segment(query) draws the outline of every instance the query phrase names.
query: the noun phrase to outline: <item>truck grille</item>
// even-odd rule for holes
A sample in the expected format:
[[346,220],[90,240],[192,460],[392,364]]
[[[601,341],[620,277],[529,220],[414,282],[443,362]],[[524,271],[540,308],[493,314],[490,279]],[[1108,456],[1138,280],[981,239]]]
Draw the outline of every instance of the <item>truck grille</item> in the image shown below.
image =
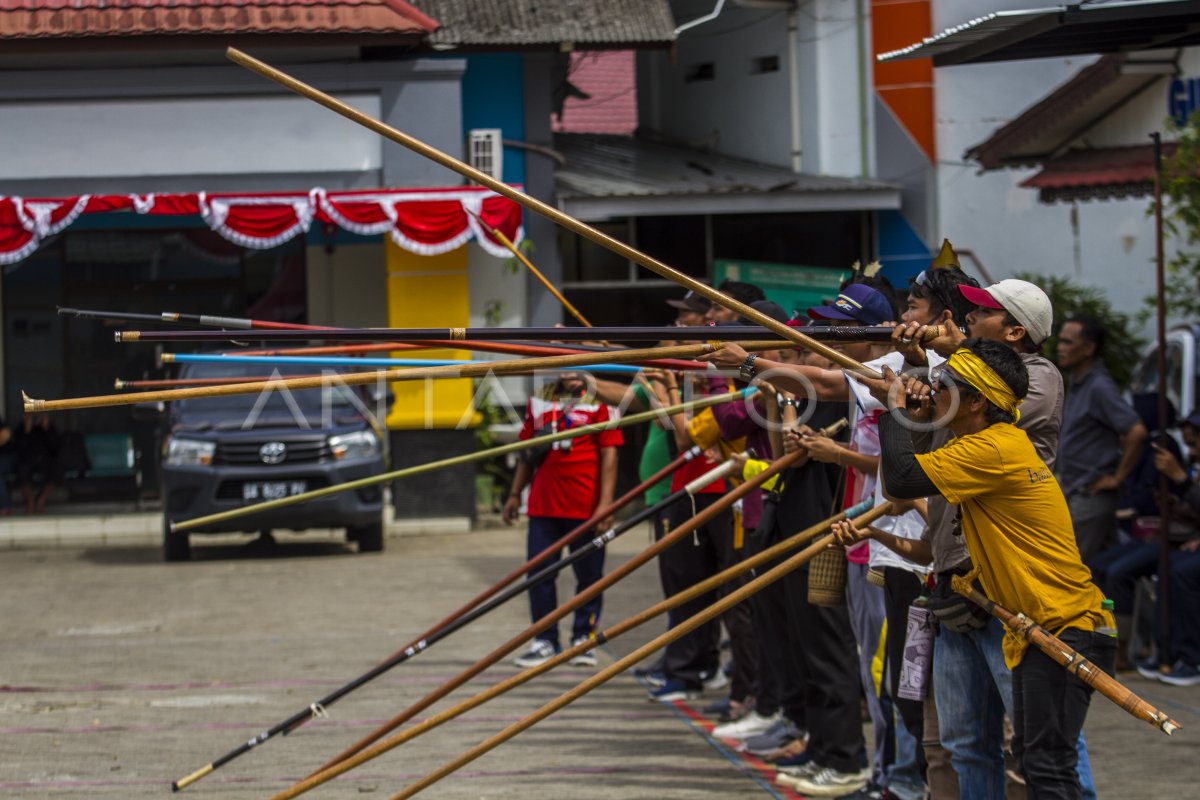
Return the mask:
[[264,462],[260,455],[260,448],[269,442],[282,442],[287,446],[283,460],[279,464],[313,463],[331,459],[332,453],[324,436],[296,438],[285,437],[257,440],[219,442],[214,457],[214,463],[233,465],[256,465],[263,466]]

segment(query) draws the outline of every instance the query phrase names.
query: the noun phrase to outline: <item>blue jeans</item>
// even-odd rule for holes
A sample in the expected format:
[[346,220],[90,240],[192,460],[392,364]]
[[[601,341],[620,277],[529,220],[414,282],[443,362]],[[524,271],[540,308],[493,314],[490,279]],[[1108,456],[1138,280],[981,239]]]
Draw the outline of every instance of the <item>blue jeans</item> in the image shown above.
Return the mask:
[[[1005,630],[998,620],[992,618],[986,627],[966,633],[955,633],[942,627],[935,639],[934,664],[934,687],[941,744],[950,753],[951,761],[959,780],[960,797],[1003,800],[1005,780],[1003,716],[1006,712],[1012,720],[1013,696],[1012,675],[1005,664],[1001,644]],[[1082,731],[1076,745],[1078,756],[1076,769],[1084,798],[1095,798],[1096,794]]]
[[[551,517],[530,517],[528,523],[527,546],[527,558],[531,559],[579,525],[582,520]],[[528,589],[531,617],[534,623],[558,608],[555,579],[548,578]],[[603,576],[605,550],[601,548],[571,565],[577,581],[576,594],[584,591]],[[575,610],[572,640],[588,637],[596,630],[602,607],[602,596],[598,596]],[[560,650],[558,626],[555,624],[535,637],[549,643]],[[569,545],[571,553],[591,543],[591,537],[581,536]],[[561,557],[557,554],[532,571],[537,572],[559,561]]]
[[972,800],[1005,800],[1005,777],[1003,716],[1011,705],[1012,691],[1011,673],[1005,665],[1001,647],[1004,630],[998,620],[992,619],[984,628],[964,633],[955,633],[942,626],[935,639],[933,674],[941,743],[949,753],[959,781],[960,797]]

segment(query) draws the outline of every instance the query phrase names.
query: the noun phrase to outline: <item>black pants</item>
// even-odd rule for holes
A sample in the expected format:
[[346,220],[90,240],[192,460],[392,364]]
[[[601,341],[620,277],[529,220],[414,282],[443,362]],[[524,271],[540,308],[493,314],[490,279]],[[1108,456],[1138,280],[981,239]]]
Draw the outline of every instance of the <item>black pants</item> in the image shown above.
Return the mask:
[[[916,741],[922,742],[924,734],[924,702],[898,697],[899,680],[903,661],[909,607],[921,593],[922,587],[919,578],[908,570],[897,567],[884,567],[883,571],[885,583],[885,608],[887,623],[887,639],[885,648],[887,665],[888,688],[894,707],[899,713],[902,723]],[[924,775],[925,763],[923,748],[917,748],[918,766]]]
[[[725,510],[662,553],[659,558],[664,590],[669,597],[709,577],[727,566],[723,561],[730,558],[722,553],[732,553],[733,521],[731,511]],[[719,621],[713,620],[666,646],[662,666],[668,677],[681,680],[690,688],[699,688],[704,678],[719,670]],[[672,506],[668,515],[671,529],[676,528],[720,498],[719,494],[696,495],[694,512],[691,503],[683,501]],[[671,615],[671,625],[687,619],[717,601],[717,592],[709,592],[676,608]],[[736,622],[730,620],[732,610],[725,615],[732,636]],[[740,654],[735,650],[735,662]]]
[[[1013,671],[1014,736],[1012,747],[1026,780],[1027,796],[1032,799],[1059,798],[1074,800],[1082,796],[1076,771],[1077,759],[1076,744],[1083,726],[1093,690],[1033,645],[1029,647],[1019,665]],[[1117,645],[1117,638],[1069,627],[1058,635],[1061,640],[1108,674],[1113,675]]]
[[[758,653],[758,678],[755,707],[757,712],[768,717],[780,710],[800,729],[807,730],[805,702],[805,685],[804,664],[799,655],[804,645],[803,641],[794,641],[795,632],[789,623],[788,582],[799,579],[797,570],[766,587],[751,597],[754,638]],[[778,565],[784,559],[774,559],[755,570],[755,575],[763,574]],[[766,549],[765,544],[757,549]]]
[[843,772],[857,771],[865,765],[865,747],[860,711],[860,685],[857,647],[846,606],[823,607],[808,603],[808,566],[803,566],[791,573],[794,579],[786,582],[789,624],[793,649],[803,663],[805,683],[805,726],[810,735],[808,751],[816,763]]

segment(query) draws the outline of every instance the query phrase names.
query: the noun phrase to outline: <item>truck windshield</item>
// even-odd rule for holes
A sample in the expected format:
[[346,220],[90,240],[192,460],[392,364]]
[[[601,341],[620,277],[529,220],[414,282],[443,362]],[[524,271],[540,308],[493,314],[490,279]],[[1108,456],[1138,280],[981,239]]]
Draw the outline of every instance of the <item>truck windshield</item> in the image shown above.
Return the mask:
[[243,394],[176,401],[172,414],[184,425],[251,427],[266,425],[280,425],[302,427],[320,427],[323,420],[362,419],[363,402],[352,387],[348,387],[340,381],[343,373],[333,370],[299,366],[269,366],[207,363],[186,365],[180,374],[180,378],[193,379],[217,378],[273,380],[302,376],[316,376],[326,378],[322,388],[292,390],[282,387],[251,394]]

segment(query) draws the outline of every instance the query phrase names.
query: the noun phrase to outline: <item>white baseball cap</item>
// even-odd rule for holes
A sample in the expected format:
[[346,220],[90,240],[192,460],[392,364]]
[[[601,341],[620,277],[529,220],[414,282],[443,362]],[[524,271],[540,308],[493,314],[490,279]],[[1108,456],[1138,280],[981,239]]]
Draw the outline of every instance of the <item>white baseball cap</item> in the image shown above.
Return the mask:
[[1053,310],[1049,298],[1041,288],[1029,282],[1016,279],[1006,279],[982,289],[962,284],[958,286],[959,290],[968,301],[982,307],[1005,310],[1024,328],[1034,343],[1039,345],[1051,335],[1053,323]]

